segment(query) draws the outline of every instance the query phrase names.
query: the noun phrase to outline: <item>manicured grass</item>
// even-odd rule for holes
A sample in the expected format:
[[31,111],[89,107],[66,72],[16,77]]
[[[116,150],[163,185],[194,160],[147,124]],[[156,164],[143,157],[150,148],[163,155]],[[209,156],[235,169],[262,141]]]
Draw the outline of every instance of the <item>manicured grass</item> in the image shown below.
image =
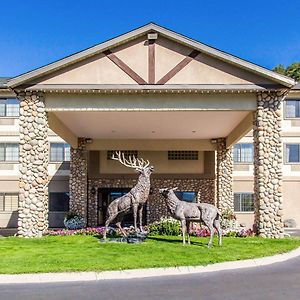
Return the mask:
[[264,239],[255,237],[247,238],[223,238],[223,247],[218,247],[215,239],[214,247],[210,249],[206,247],[208,238],[192,238],[192,245],[182,246],[180,237],[150,237],[142,244],[99,243],[97,238],[90,236],[68,236],[62,237],[58,236],[52,237],[48,236],[40,239],[27,239],[12,237],[0,239],[0,274],[26,273],[76,271],[99,271],[141,268],[192,265],[205,265],[220,262],[253,258],[272,255],[289,251],[300,246],[300,239]]

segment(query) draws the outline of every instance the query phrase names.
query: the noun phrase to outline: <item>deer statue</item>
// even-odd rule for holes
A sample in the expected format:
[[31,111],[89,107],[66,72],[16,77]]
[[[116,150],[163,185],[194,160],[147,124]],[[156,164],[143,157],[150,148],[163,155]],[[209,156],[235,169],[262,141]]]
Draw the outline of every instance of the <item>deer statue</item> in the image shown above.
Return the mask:
[[221,215],[217,207],[207,203],[193,203],[182,201],[178,199],[174,192],[178,187],[172,189],[162,188],[164,189],[159,189],[159,193],[164,197],[169,211],[172,217],[180,221],[181,222],[182,234],[183,245],[185,245],[185,233],[187,233],[188,240],[188,244],[190,244],[190,222],[202,222],[208,227],[210,234],[210,239],[208,244],[208,248],[212,247],[214,232],[214,227],[217,231],[218,235],[218,243],[220,247],[222,243],[222,232],[220,223],[220,219]]
[[140,175],[139,176],[137,184],[126,194],[112,201],[109,205],[107,211],[107,218],[105,224],[105,228],[103,238],[106,239],[106,235],[109,224],[116,220],[116,225],[121,231],[125,237],[126,235],[121,225],[122,220],[124,216],[131,211],[133,211],[134,221],[134,227],[137,232],[137,213],[139,213],[139,219],[140,231],[143,232],[142,224],[143,208],[148,198],[150,190],[150,176],[154,170],[153,166],[151,166],[149,161],[141,158],[140,159],[133,156],[129,156],[126,160],[124,153],[118,152],[114,153],[111,159],[119,161],[123,165],[127,167],[135,169]]

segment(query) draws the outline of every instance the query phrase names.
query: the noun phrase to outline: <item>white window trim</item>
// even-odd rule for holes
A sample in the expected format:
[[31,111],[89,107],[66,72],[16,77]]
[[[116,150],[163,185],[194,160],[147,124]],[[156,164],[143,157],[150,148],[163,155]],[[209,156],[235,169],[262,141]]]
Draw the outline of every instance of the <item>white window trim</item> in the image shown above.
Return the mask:
[[252,192],[234,192],[234,194],[248,194],[253,195],[253,210],[251,211],[238,211],[234,210],[234,213],[237,214],[253,214],[255,210],[254,205],[254,193]]
[[299,101],[299,106],[300,104],[300,97],[295,97],[297,98],[289,98],[285,99],[284,103],[283,104],[283,119],[286,120],[300,120],[300,116],[298,117],[287,117],[286,115],[286,111],[287,101],[297,101],[295,100]]
[[[253,165],[254,161],[254,147],[253,143],[249,143],[245,142],[246,143],[238,143],[235,145],[248,144],[252,145],[253,154],[252,161],[250,162],[242,162],[234,161],[234,152],[232,153],[233,159],[233,164],[240,165],[245,165],[250,166],[248,165]],[[231,150],[234,151],[234,149]]]
[[[70,162],[71,158],[70,156],[70,160],[65,160],[65,147],[66,149],[65,145],[69,145],[70,149],[72,147],[69,144],[61,142],[50,142],[49,145],[49,164],[56,164],[66,162]],[[59,144],[64,145],[63,153],[64,159],[62,160],[51,160],[51,144]],[[70,155],[71,157],[71,154]]]
[[299,165],[300,163],[300,156],[299,158],[299,162],[289,162],[287,159],[287,145],[298,145],[299,147],[299,152],[300,150],[300,143],[296,143],[295,142],[291,143],[285,143],[283,144],[283,148],[284,164],[287,165]]
[[[0,159],[0,164],[19,164],[20,151],[19,147],[19,143],[17,142],[0,142],[0,144],[13,144],[18,145],[18,160],[5,160],[1,161]],[[6,155],[5,156],[6,158]]]

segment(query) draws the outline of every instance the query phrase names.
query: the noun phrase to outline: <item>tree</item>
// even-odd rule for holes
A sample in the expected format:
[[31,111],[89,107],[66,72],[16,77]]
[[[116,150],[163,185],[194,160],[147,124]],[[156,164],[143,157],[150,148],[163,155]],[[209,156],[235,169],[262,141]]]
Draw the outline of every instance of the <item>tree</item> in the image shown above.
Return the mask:
[[290,77],[291,77],[297,81],[299,81],[300,79],[300,62],[297,62],[293,63],[289,66],[288,67],[286,70],[286,75]]
[[294,63],[293,63],[286,68],[281,64],[278,65],[272,70],[280,74],[288,76],[296,80],[296,81],[300,81],[300,62],[296,62]]
[[284,66],[285,65],[280,64],[276,66],[273,70],[273,71],[283,75],[285,75],[286,70]]

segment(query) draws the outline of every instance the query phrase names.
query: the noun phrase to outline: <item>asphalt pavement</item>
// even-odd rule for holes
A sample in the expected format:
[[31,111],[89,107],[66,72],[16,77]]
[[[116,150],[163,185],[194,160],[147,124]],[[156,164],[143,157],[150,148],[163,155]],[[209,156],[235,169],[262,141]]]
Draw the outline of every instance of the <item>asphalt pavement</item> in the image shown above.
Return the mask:
[[110,300],[157,300],[166,300],[170,299],[175,300],[190,300],[188,299],[214,300],[300,300],[300,257],[283,262],[277,263],[266,266],[248,269],[242,269],[227,271],[222,271],[189,275],[183,275],[124,280],[106,280],[98,281],[65,283],[13,284],[0,285],[0,300],[7,300],[18,299],[25,300],[60,300],[64,299],[81,300],[93,300],[97,299]]

